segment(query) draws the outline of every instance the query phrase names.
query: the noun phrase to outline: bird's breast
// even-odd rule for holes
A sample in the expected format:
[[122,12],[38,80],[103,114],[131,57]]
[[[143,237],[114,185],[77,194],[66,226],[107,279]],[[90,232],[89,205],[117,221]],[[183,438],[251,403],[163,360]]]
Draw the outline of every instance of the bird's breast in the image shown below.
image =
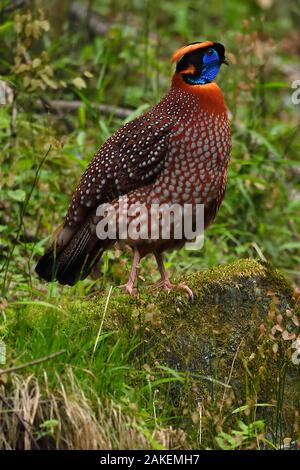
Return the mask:
[[190,111],[189,115],[184,115],[174,126],[169,142],[168,155],[165,168],[163,172],[152,188],[152,195],[155,199],[183,203],[208,203],[218,198],[226,180],[227,167],[230,156],[231,146],[231,133],[226,111],[222,113],[209,113],[201,109],[198,113]]

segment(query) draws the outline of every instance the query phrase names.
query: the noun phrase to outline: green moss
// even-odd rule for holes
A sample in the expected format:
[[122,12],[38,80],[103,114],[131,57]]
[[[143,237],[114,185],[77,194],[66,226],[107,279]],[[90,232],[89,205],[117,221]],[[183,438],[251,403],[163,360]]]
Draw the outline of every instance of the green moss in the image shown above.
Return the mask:
[[[66,297],[61,305],[32,304],[20,307],[18,316],[12,312],[8,319],[9,333],[7,340],[8,351],[15,351],[16,357],[22,357],[22,362],[38,358],[62,349],[66,350],[66,354],[50,362],[48,373],[55,387],[57,376],[64,376],[68,367],[73,367],[87,394],[92,390],[97,395],[117,394],[120,399],[128,398],[128,389],[132,399],[138,401],[141,387],[144,395],[150,390],[149,401],[153,401],[148,375],[154,378],[155,387],[161,387],[161,394],[168,393],[169,407],[178,407],[179,427],[186,422],[180,418],[183,410],[195,411],[196,401],[209,399],[216,403],[223,398],[227,382],[236,400],[233,409],[245,403],[275,403],[280,409],[280,422],[288,427],[297,402],[297,394],[291,374],[283,393],[279,386],[286,378],[285,374],[291,364],[287,354],[291,342],[278,340],[279,350],[277,356],[272,352],[274,343],[269,337],[277,314],[282,314],[284,327],[291,331],[296,328],[285,315],[287,307],[293,308],[292,288],[280,272],[268,264],[249,259],[244,259],[236,262],[186,276],[182,279],[194,290],[195,300],[190,301],[185,292],[177,288],[169,294],[161,290],[141,289],[136,296],[130,296],[117,288],[107,291],[88,299]],[[169,391],[162,389],[165,378],[162,367],[166,367],[185,378],[171,382]],[[268,424],[276,420],[276,407],[260,411]],[[95,357],[93,351],[100,324],[103,332]],[[38,376],[39,370],[36,366],[32,372]],[[270,308],[274,314],[270,322]],[[266,329],[262,335],[261,324]],[[142,367],[146,364],[149,370]]]
[[[219,383],[226,383],[231,376],[231,384],[239,402],[246,402],[259,396],[264,401],[275,401],[283,362],[282,356],[274,359],[268,335],[271,327],[268,314],[275,296],[277,313],[284,314],[287,308],[292,306],[292,287],[280,272],[268,264],[249,259],[243,259],[232,264],[221,266],[188,276],[183,280],[194,290],[195,300],[190,302],[183,291],[177,290],[169,294],[161,292],[157,298],[150,298],[156,313],[150,323],[150,330],[147,336],[148,347],[153,353],[153,363],[159,363],[180,371],[186,371],[197,384],[199,396],[205,397],[213,395],[216,399],[222,397],[225,387]],[[193,406],[195,398],[194,393],[176,384],[173,391],[174,398],[183,406]],[[141,316],[145,313],[145,294],[141,292],[139,298]],[[268,333],[262,338],[260,328],[263,323]],[[289,345],[283,342],[283,354]],[[244,381],[247,376],[247,386]]]
[[[226,349],[234,332],[235,344],[239,342],[242,336],[246,331],[251,332],[263,318],[266,314],[272,298],[271,294],[276,294],[279,299],[283,299],[283,307],[292,296],[292,289],[290,285],[281,273],[270,265],[251,259],[243,259],[231,264],[216,267],[211,269],[186,276],[183,280],[193,289],[195,296],[195,301],[190,301],[184,291],[178,289],[168,293],[158,290],[151,293],[149,289],[144,288],[139,291],[137,296],[131,297],[119,289],[114,289],[111,294],[107,311],[105,316],[104,329],[131,328],[137,324],[142,322],[148,323],[166,331],[166,335],[169,339],[184,327],[186,333],[192,335],[195,328],[214,338],[216,344]],[[77,309],[79,314],[99,323],[103,316],[107,299],[108,291],[92,299],[77,301]]]

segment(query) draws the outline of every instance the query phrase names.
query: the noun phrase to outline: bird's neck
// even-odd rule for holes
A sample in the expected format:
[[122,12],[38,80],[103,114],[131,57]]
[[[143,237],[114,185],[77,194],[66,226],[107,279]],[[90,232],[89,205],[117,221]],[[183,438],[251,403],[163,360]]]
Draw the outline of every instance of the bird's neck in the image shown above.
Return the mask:
[[172,88],[179,89],[189,93],[198,98],[200,107],[206,111],[215,113],[219,114],[226,113],[227,110],[222,91],[216,83],[210,83],[198,85],[193,85],[186,83],[183,79],[181,74],[175,73],[172,79]]

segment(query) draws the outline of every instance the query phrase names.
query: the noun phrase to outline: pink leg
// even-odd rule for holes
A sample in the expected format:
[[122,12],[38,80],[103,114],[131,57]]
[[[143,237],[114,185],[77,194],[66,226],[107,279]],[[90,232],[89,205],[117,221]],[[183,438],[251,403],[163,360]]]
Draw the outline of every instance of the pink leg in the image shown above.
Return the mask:
[[134,251],[134,255],[132,267],[128,282],[127,283],[125,286],[125,287],[129,294],[131,294],[133,293],[134,285],[137,273],[137,270],[139,266],[140,259],[140,254],[138,250],[136,248]]
[[180,288],[186,291],[191,299],[193,300],[194,296],[193,292],[185,283],[181,283],[177,285],[171,283],[168,276],[167,271],[166,271],[164,266],[162,254],[159,253],[155,253],[155,256],[161,277],[161,283],[164,289],[168,291],[169,293],[172,289],[179,288]]

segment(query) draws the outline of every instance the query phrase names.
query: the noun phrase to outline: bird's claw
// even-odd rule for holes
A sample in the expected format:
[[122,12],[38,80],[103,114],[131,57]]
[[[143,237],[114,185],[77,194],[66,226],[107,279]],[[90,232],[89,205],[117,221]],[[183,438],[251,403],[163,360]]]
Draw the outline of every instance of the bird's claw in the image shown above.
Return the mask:
[[181,283],[176,286],[178,288],[180,288],[184,290],[188,293],[190,300],[194,300],[194,294],[192,290],[188,285],[184,283]]
[[[149,286],[151,291],[152,290],[153,290],[161,287],[168,292],[172,292],[170,291],[176,289],[181,289],[185,291],[188,295],[190,299],[190,300],[194,300],[194,295],[192,290],[188,285],[183,282],[176,284],[171,283],[169,279],[164,279],[159,281],[155,284],[151,286]],[[126,284],[123,284],[116,287],[120,288],[124,288],[129,294],[130,295],[134,295],[137,293],[137,289],[135,289],[133,280],[129,280]]]
[[160,281],[151,287],[152,291],[153,289],[161,287],[168,292],[175,289],[181,289],[186,291],[188,295],[191,300],[194,300],[194,296],[193,292],[189,287],[189,286],[182,282],[182,283],[177,284],[173,284],[168,280],[170,279],[166,279]]
[[134,283],[132,281],[128,281],[126,285],[125,286],[126,289],[129,294],[132,295],[134,294]]
[[134,287],[134,283],[132,281],[128,281],[126,284],[122,284],[117,286],[116,287],[120,289],[125,289],[129,294],[130,295],[135,295],[136,293],[136,289]]
[[174,289],[181,289],[186,291],[190,299],[192,300],[194,299],[194,295],[192,290],[190,289],[188,285],[182,282],[182,283],[177,284],[173,284],[168,280],[164,281],[163,282],[163,288],[169,292]]

